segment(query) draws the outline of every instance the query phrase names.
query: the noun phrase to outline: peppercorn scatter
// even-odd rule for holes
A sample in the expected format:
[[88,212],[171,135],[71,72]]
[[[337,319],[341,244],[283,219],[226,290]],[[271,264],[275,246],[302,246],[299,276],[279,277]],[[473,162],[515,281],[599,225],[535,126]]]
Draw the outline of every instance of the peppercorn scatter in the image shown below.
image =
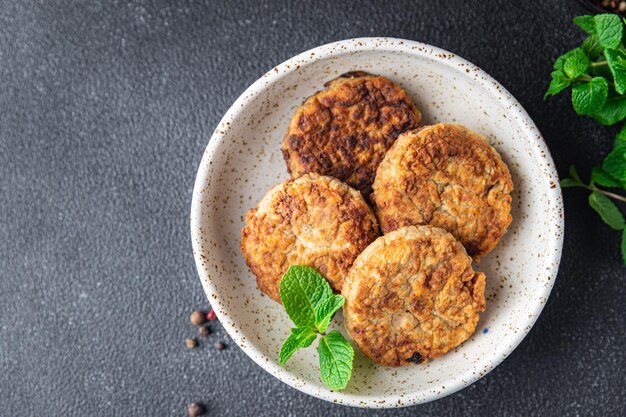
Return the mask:
[[[195,310],[190,314],[189,319],[192,325],[196,327],[199,336],[205,338],[210,336],[213,332],[213,331],[207,322],[217,321],[217,317],[215,311],[211,309],[208,312],[200,310]],[[195,349],[198,345],[198,339],[191,337],[184,341],[189,349]],[[216,350],[223,350],[226,348],[226,344],[221,341],[213,343]],[[226,336],[225,332],[223,336]]]

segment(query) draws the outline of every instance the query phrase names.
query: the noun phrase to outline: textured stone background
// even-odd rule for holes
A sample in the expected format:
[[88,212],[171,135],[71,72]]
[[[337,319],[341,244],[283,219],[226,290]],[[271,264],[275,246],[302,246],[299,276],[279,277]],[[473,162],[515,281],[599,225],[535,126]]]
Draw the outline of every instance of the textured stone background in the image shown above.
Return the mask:
[[489,375],[465,390],[436,402],[401,410],[362,411],[328,404],[287,387],[254,364],[232,343],[223,353],[211,348],[215,339],[227,340],[217,325],[209,342],[190,352],[182,341],[194,332],[187,320],[193,307],[208,307],[192,258],[188,216],[195,173],[212,130],[237,96],[268,69],[298,53],[324,43],[357,36],[395,36],[433,44],[463,56],[491,73],[524,105],[544,135],[562,175],[573,162],[586,175],[610,148],[613,131],[574,115],[565,96],[544,102],[542,97],[554,57],[581,42],[582,34],[569,23],[582,9],[576,1],[366,1],[268,1],[52,1],[0,0],[0,373],[0,416],[182,416],[188,401],[204,400],[213,416],[295,416],[418,415],[422,416],[515,415],[626,415],[626,271],[618,255],[618,234],[608,229],[588,207],[584,191],[565,191],[566,239],[561,269],[551,298],[535,327],[515,352]]

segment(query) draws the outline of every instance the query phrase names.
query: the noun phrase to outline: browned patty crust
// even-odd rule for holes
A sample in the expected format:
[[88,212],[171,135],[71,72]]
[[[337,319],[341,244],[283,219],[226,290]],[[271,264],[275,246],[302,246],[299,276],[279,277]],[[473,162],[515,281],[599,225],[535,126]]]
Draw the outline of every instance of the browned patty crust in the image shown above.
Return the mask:
[[327,89],[317,93],[305,101],[297,110],[291,121],[283,141],[282,150],[289,171],[293,178],[309,172],[314,172],[335,177],[360,191],[368,199],[377,168],[389,148],[394,142],[400,133],[417,127],[421,119],[421,115],[410,98],[400,86],[381,76],[370,75],[360,71],[346,74],[325,84]]
[[485,310],[484,290],[485,286],[485,275],[472,269],[471,260],[460,243],[453,236],[442,229],[429,226],[408,226],[378,238],[356,259],[344,284],[342,292],[346,299],[343,312],[346,327],[351,337],[363,352],[376,363],[389,366],[398,366],[422,362],[427,359],[438,357],[467,340],[474,331],[479,318],[478,313]]
[[376,218],[360,193],[335,178],[311,173],[296,179],[290,179],[272,188],[263,198],[256,207],[248,211],[245,226],[242,231],[241,248],[248,265],[256,277],[259,289],[280,303],[279,282],[290,265],[305,265],[313,267],[325,276],[335,290],[340,291],[349,269],[355,259],[379,234]]
[[468,253],[476,259],[491,251],[496,245],[512,221],[510,213],[513,185],[510,173],[497,151],[489,145],[484,137],[460,125],[454,124],[438,124],[402,134],[386,155],[379,167],[373,187],[372,199],[379,222],[384,233],[390,232],[402,226],[428,224],[446,229],[463,244]]

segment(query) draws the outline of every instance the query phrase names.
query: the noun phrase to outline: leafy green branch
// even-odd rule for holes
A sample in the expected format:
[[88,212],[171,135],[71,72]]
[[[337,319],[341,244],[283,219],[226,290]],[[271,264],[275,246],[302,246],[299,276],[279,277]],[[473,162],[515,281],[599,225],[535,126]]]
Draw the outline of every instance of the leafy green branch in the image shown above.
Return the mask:
[[286,312],[296,327],[291,329],[291,333],[285,341],[279,354],[279,362],[283,366],[297,350],[309,347],[321,335],[317,350],[319,357],[320,371],[323,382],[330,388],[334,390],[344,389],[351,377],[354,351],[350,343],[336,330],[325,333],[334,315],[345,304],[345,298],[340,295],[335,295],[325,278],[314,269],[307,266],[290,266],[280,283],[280,297]]
[[[551,75],[552,79],[544,98],[555,95],[571,87],[571,103],[577,114],[589,116],[604,125],[613,125],[626,119],[626,49],[624,45],[624,21],[614,14],[602,14],[594,16],[578,16],[573,23],[588,34],[582,45],[558,57],[555,62]],[[626,264],[626,233],[624,216],[615,202],[626,203],[626,196],[599,187],[612,188],[626,190],[626,125],[616,136],[613,149],[600,165],[592,169],[589,183],[582,182],[574,165],[569,169],[570,177],[561,181],[561,187],[581,187],[590,191],[589,204],[599,215],[602,220],[614,230],[622,231],[621,252]]]

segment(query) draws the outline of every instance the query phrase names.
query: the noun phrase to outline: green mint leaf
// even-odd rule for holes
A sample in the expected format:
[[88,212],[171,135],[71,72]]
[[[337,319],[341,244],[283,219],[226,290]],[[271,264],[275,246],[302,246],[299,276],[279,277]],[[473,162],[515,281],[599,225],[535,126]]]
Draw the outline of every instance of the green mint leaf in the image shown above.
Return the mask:
[[317,329],[320,333],[324,333],[327,329],[330,322],[337,310],[338,310],[343,306],[345,302],[345,298],[340,295],[334,295],[323,302],[318,305],[315,314],[315,320]]
[[318,305],[333,295],[332,289],[324,277],[313,268],[306,266],[295,266],[293,265],[289,267],[280,284],[280,294],[281,300],[286,311],[291,320],[299,327],[308,326],[315,327],[315,311]]
[[591,115],[595,120],[604,125],[609,126],[614,124],[626,118],[626,97],[615,97],[607,99],[602,108]]
[[618,147],[608,154],[604,161],[603,160],[602,168],[604,171],[614,178],[620,181],[626,181],[626,147]]
[[354,354],[354,351],[351,345],[338,331],[334,330],[320,339],[318,346],[319,360],[322,380],[331,390],[339,390],[344,389],[351,378]]
[[596,30],[595,23],[593,16],[586,15],[582,16],[574,17],[573,22],[574,24],[589,34],[594,34]]
[[563,64],[563,72],[571,79],[575,78],[586,73],[589,67],[590,63],[589,59],[581,48],[576,48],[570,52],[568,56]]
[[573,187],[582,185],[582,183],[581,182],[571,178],[565,178],[560,181],[560,184],[562,188]]
[[561,55],[556,59],[554,64],[553,69],[559,71],[563,71],[563,67],[566,60],[572,53],[574,51],[570,51]]
[[615,138],[614,144],[614,148],[618,148],[626,146],[626,125],[624,125],[620,131],[618,133]]
[[562,71],[556,70],[551,73],[552,79],[550,83],[547,91],[544,96],[544,100],[549,96],[558,94],[560,92],[565,89],[570,85],[571,81]]
[[615,90],[620,94],[624,94],[626,91],[626,54],[621,50],[606,49],[604,53],[608,63],[609,68],[614,78]]
[[607,100],[608,92],[608,85],[606,79],[599,77],[594,77],[589,83],[580,83],[573,86],[572,91],[572,103],[574,108],[577,113],[582,115],[594,113],[601,109]]
[[626,228],[622,234],[621,245],[621,252],[624,264],[626,264]]
[[569,172],[570,176],[580,183],[582,183],[582,182],[575,166],[573,165],[572,164],[569,168]]
[[603,51],[603,48],[597,35],[591,35],[582,43],[582,48],[586,55],[591,59],[595,59],[601,56]]
[[304,327],[292,328],[290,336],[286,339],[281,348],[279,356],[279,361],[282,366],[286,363],[296,350],[303,348],[309,347],[317,337],[317,333],[311,327],[306,326]]
[[596,33],[600,40],[601,45],[605,48],[616,49],[620,46],[622,38],[624,24],[618,16],[614,14],[602,14],[594,16]]
[[607,187],[617,188],[621,188],[622,186],[619,181],[615,179],[606,172],[600,167],[593,167],[591,175],[591,180],[592,184],[598,184]]
[[600,216],[605,223],[615,230],[624,230],[625,221],[623,215],[615,204],[611,199],[604,195],[594,191],[589,195],[589,204]]

